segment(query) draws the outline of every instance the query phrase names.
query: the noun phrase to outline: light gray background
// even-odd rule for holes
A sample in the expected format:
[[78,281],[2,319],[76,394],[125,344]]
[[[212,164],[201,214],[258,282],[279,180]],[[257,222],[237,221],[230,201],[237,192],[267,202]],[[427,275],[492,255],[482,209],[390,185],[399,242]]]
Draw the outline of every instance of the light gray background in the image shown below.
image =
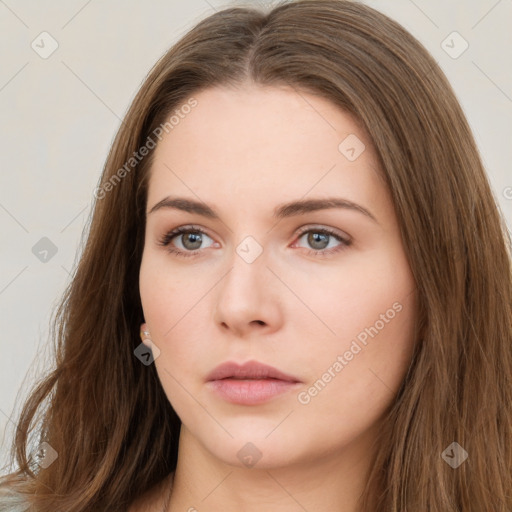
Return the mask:
[[[201,19],[224,6],[242,4],[207,0],[161,0],[150,2],[131,0],[46,0],[0,0],[0,42],[2,53],[0,72],[1,146],[0,199],[1,257],[0,280],[0,443],[4,440],[0,458],[1,464],[14,427],[14,418],[33,380],[44,369],[50,314],[69,281],[79,246],[81,235],[90,213],[93,196],[108,150],[122,118],[150,67],[173,43]],[[512,115],[512,0],[368,0],[364,2],[396,19],[425,45],[448,76],[466,113],[480,149],[496,196],[510,228],[512,221],[511,125]],[[45,60],[30,47],[33,41],[42,46],[39,36],[45,30],[58,42],[58,49]],[[59,251],[46,262],[40,261],[32,252],[33,246],[43,237],[49,238]],[[442,41],[460,51],[461,39],[446,37],[456,30],[470,46],[455,60],[444,51]],[[255,0],[244,4],[264,5]]]

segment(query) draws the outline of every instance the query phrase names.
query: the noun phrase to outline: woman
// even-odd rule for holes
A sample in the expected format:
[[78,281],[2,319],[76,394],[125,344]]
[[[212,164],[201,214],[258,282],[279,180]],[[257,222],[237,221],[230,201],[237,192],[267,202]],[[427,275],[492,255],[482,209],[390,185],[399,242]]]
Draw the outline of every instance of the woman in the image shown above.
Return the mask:
[[[445,76],[424,48],[398,24],[368,7],[342,0],[300,0],[281,4],[267,14],[248,8],[228,8],[200,22],[157,63],[138,93],[112,146],[99,187],[89,237],[75,276],[56,315],[57,360],[55,369],[34,391],[21,414],[15,442],[19,471],[3,479],[3,510],[66,511],[287,510],[508,512],[512,507],[512,334],[510,242],[467,123]],[[34,429],[40,454],[27,456],[29,435]]]

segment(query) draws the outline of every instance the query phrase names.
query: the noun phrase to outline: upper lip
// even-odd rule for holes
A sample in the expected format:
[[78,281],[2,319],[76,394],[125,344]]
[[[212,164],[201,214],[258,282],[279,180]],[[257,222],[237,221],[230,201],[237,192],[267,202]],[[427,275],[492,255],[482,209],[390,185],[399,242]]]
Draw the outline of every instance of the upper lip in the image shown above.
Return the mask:
[[216,367],[207,377],[207,381],[219,380],[227,378],[246,379],[266,379],[271,378],[291,382],[300,382],[300,380],[293,376],[286,374],[275,368],[256,361],[249,361],[240,365],[235,362],[225,362]]

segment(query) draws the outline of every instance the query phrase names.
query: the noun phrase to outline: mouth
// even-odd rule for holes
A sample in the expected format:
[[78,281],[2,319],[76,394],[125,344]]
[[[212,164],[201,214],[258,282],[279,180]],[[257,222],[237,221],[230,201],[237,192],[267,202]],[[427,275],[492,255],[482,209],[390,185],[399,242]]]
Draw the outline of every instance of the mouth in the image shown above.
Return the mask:
[[266,402],[275,397],[297,387],[302,382],[297,378],[287,374],[273,367],[254,361],[250,361],[242,365],[232,362],[224,363],[214,369],[207,377],[207,386],[221,398],[231,403],[242,405],[256,405]]

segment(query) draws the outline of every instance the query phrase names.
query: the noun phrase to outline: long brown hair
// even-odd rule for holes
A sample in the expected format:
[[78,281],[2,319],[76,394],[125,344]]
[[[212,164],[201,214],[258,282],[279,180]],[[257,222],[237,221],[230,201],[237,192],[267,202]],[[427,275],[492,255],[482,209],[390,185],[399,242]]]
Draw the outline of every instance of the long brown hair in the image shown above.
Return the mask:
[[[248,80],[267,86],[287,86],[322,96],[359,119],[373,140],[385,181],[393,200],[408,258],[417,285],[421,331],[406,378],[387,415],[362,501],[363,510],[391,511],[504,512],[512,510],[512,294],[511,240],[486,176],[470,129],[447,79],[423,46],[397,23],[369,7],[347,0],[300,0],[282,3],[267,12],[247,7],[227,8],[201,21],[156,63],[133,101],[108,155],[86,242],[76,272],[55,315],[53,332],[56,354],[55,368],[33,390],[20,414],[13,451],[18,469],[2,479],[6,505],[20,496],[37,512],[124,511],[138,497],[175,470],[180,422],[165,395],[153,364],[145,367],[134,354],[143,317],[137,282],[144,240],[147,179],[153,153],[125,166],[171,113],[203,89],[218,85],[240,86]],[[30,439],[36,434],[37,443],[46,442],[59,454],[54,463],[43,469],[30,457]],[[468,453],[468,458],[455,469],[441,455],[455,441]]]

